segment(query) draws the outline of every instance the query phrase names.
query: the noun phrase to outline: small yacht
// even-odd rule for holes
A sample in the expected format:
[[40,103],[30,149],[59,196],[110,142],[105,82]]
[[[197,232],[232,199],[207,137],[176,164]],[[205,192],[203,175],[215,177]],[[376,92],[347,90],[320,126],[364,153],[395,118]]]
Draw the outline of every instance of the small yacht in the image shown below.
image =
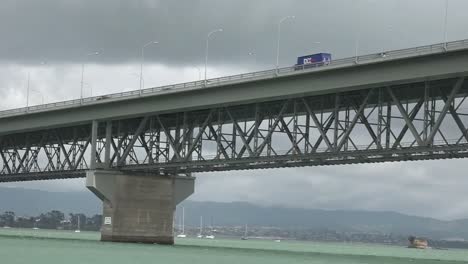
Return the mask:
[[40,228],[37,227],[37,223],[39,220],[40,219],[36,219],[35,221],[34,219],[34,225],[32,229],[34,230],[38,230]]
[[183,206],[182,209],[182,214],[181,229],[181,233],[177,235],[177,238],[185,238],[188,236],[185,233],[184,226],[185,222],[184,224],[185,218],[184,220],[185,216],[185,210]]
[[203,216],[200,216],[200,224],[199,235],[198,233],[197,238],[203,238]]
[[241,238],[241,240],[248,240],[247,233],[248,235],[247,225],[246,223],[245,227],[244,234]]
[[77,233],[80,233],[81,232],[80,229],[80,217],[78,214],[77,225],[77,229],[73,232]]
[[208,239],[213,239],[216,237],[212,234],[214,233],[213,224],[213,219],[211,218],[210,224],[210,228],[209,235],[206,235],[205,238]]

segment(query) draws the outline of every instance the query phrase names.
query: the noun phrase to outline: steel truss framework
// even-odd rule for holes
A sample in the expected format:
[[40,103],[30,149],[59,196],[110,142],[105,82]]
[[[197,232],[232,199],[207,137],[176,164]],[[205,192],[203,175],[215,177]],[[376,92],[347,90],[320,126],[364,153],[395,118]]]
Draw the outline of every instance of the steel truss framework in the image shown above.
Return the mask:
[[468,84],[463,77],[453,79],[437,80],[381,87],[314,96],[294,98],[243,105],[237,105],[165,114],[153,114],[131,119],[94,121],[90,124],[10,135],[0,136],[0,181],[10,181],[82,177],[87,169],[105,168],[166,174],[184,174],[199,172],[362,163],[434,159],[463,158],[468,156]]

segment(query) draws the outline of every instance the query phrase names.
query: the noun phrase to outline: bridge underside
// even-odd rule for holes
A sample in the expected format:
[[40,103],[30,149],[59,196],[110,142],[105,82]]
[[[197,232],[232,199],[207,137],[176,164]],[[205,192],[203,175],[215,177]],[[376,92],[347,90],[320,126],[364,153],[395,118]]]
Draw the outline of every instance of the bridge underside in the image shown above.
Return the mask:
[[0,181],[44,180],[49,179],[84,177],[86,170],[98,168],[169,175],[187,174],[197,172],[344,164],[433,159],[463,158],[468,155],[468,104],[465,100],[468,94],[468,84],[463,76],[456,78],[437,80],[306,97],[302,97],[240,105],[230,105],[210,109],[166,114],[158,114],[119,120],[99,120],[90,124],[0,136]]

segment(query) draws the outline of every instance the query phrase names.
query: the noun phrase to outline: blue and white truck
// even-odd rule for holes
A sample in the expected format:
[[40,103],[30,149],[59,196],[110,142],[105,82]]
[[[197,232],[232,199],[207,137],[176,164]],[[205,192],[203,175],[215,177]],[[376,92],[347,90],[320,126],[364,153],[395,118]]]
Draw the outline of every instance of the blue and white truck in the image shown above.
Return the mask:
[[295,70],[300,70],[310,68],[318,67],[330,64],[332,57],[330,53],[318,53],[316,54],[309,55],[298,57],[297,59],[297,63],[295,66]]

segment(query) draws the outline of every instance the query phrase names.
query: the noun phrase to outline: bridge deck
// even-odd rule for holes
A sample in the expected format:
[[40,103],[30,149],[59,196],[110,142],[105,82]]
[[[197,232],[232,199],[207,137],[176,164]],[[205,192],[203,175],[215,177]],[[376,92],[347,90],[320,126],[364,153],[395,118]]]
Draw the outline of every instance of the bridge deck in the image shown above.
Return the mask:
[[283,98],[315,95],[405,83],[410,83],[427,79],[441,79],[463,75],[468,71],[468,40],[449,42],[445,48],[445,44],[438,44],[388,52],[384,58],[381,54],[374,54],[337,60],[326,66],[296,71],[293,67],[281,68],[278,73],[274,70],[211,79],[206,86],[201,82],[192,82],[142,90],[142,95],[137,91],[87,98],[83,101],[75,100],[4,111],[0,112],[0,134],[4,134],[71,125],[88,123],[97,119],[119,119],[144,115],[151,113],[163,113],[202,109],[223,105],[235,105],[274,100]]

